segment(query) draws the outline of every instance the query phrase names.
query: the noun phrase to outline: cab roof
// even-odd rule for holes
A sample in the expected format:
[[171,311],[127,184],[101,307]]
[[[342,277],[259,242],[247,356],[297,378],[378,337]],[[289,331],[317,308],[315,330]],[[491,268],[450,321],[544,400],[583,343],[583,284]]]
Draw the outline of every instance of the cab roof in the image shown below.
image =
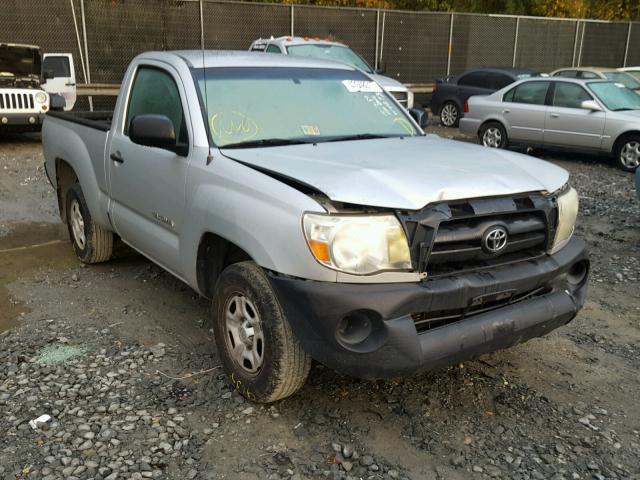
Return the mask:
[[177,60],[187,63],[188,68],[243,67],[324,68],[339,70],[356,70],[349,65],[324,60],[282,55],[265,55],[261,52],[234,51],[228,50],[179,50],[179,51],[145,52],[137,58],[163,60],[171,63]]
[[285,47],[293,45],[315,44],[318,45],[329,45],[346,47],[346,45],[328,38],[322,39],[319,37],[311,37],[289,36],[283,36],[275,38],[273,37],[266,39],[261,38],[253,42],[252,46],[263,44],[265,45],[270,44],[277,44]]

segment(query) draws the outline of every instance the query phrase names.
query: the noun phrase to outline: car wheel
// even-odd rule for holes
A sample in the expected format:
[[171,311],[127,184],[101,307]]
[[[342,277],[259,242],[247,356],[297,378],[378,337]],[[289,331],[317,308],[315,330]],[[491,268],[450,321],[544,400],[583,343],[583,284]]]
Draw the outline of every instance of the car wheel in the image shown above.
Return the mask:
[[247,261],[231,265],[224,270],[217,282],[213,303],[215,341],[222,364],[233,387],[247,399],[262,403],[272,402],[292,395],[303,386],[311,368],[311,359],[304,351],[294,336],[264,271],[254,262]]
[[506,148],[508,144],[508,140],[506,132],[502,124],[495,122],[489,122],[481,127],[480,134],[480,140],[483,146],[502,149]]
[[623,170],[631,172],[636,170],[640,165],[640,135],[632,135],[624,138],[618,142],[615,154],[616,161],[619,167]]
[[74,252],[81,262],[88,264],[104,262],[111,258],[113,249],[113,233],[110,231],[94,223],[91,216],[88,208],[81,188],[79,184],[75,183],[68,190],[66,196],[66,217],[69,234],[73,245]]
[[459,120],[459,108],[454,102],[450,102],[450,101],[445,103],[441,109],[440,114],[440,121],[443,126],[448,127],[457,127]]

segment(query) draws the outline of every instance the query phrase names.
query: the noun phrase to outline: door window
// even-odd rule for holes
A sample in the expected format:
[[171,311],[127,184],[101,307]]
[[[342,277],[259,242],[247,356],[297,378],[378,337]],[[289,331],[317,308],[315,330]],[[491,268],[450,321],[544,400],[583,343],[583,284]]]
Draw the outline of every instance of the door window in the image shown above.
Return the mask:
[[586,91],[586,90],[579,85],[565,82],[558,82],[555,86],[555,90],[553,98],[553,106],[568,108],[582,108],[581,105],[583,101],[592,100],[592,98]]
[[52,71],[54,77],[71,77],[69,58],[65,56],[47,56],[43,62],[43,71]]
[[546,81],[533,81],[529,82],[526,82],[519,85],[505,94],[503,100],[508,102],[529,104],[544,105],[545,103],[547,92],[550,82]]
[[458,82],[458,85],[482,88],[488,88],[488,76],[486,72],[471,72],[461,77]]
[[184,144],[188,143],[186,125],[178,88],[172,76],[165,71],[152,67],[140,67],[133,83],[125,125],[125,132],[127,136],[132,119],[139,115],[149,114],[164,115],[172,121],[178,142]]
[[276,53],[281,54],[281,51],[279,47],[273,44],[269,44],[266,50],[266,52],[271,53]]

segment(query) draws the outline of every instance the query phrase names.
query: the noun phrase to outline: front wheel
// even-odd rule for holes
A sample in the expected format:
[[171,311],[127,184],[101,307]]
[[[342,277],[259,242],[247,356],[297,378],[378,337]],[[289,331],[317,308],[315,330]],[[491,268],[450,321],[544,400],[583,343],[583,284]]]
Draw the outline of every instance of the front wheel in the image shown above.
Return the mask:
[[630,135],[630,136],[623,138],[618,144],[615,152],[614,153],[618,167],[626,171],[635,171],[640,165],[640,135]]
[[221,361],[230,381],[236,390],[250,400],[262,403],[269,403],[292,395],[303,386],[310,371],[311,359],[303,350],[294,336],[264,271],[253,262],[248,261],[231,265],[224,270],[217,282],[213,303],[215,341]]
[[507,147],[508,141],[506,131],[500,123],[496,122],[489,122],[481,127],[480,134],[480,140],[483,146],[493,148],[503,149]]

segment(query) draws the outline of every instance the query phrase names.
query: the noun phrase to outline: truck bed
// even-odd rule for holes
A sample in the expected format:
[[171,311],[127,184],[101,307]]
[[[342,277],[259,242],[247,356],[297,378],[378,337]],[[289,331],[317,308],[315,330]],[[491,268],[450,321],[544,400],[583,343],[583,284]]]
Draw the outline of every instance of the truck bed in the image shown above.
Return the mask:
[[46,115],[59,118],[64,120],[106,132],[111,128],[113,113],[113,111],[108,111],[96,111],[92,112],[86,111],[74,111],[70,112],[56,111],[51,111]]

